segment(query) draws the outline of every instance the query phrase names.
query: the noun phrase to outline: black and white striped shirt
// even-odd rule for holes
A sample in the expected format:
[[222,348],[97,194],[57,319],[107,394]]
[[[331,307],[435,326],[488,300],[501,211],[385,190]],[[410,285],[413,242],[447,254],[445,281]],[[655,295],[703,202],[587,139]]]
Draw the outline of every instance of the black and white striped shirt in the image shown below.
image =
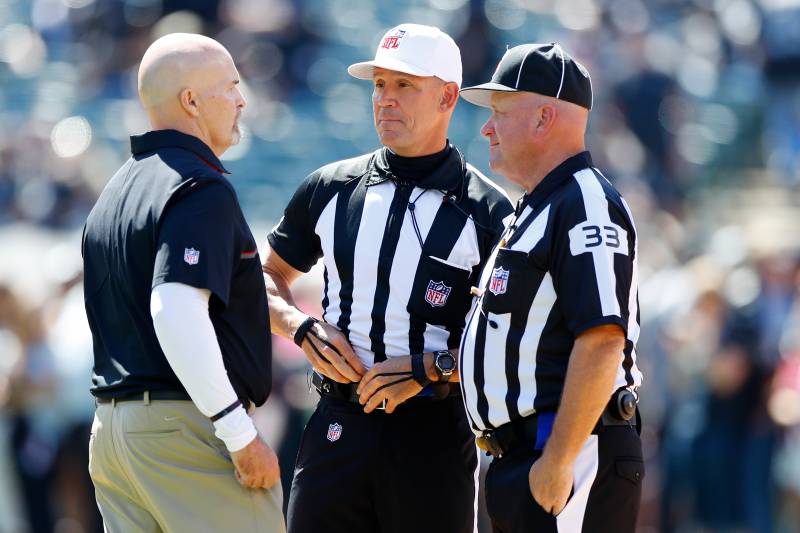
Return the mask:
[[394,176],[389,167],[386,149],[322,167],[304,180],[289,203],[281,220],[268,237],[268,243],[276,253],[295,269],[306,272],[322,257],[324,266],[323,320],[340,328],[346,335],[366,368],[389,357],[458,347],[471,300],[470,290],[513,209],[506,195],[494,184],[465,162],[459,151],[451,146],[444,162],[433,173],[405,183]]
[[617,324],[626,332],[626,341],[614,387],[639,387],[643,377],[636,365],[635,347],[639,334],[637,251],[636,232],[630,211],[623,198],[597,169],[593,168],[589,152],[584,152],[565,161],[545,177],[533,191],[522,199],[510,224],[481,274],[479,287],[484,289],[483,296],[474,300],[461,347],[460,368],[464,400],[474,431],[479,433],[537,412],[556,411],[562,394],[570,354],[576,337],[588,329],[605,324]]

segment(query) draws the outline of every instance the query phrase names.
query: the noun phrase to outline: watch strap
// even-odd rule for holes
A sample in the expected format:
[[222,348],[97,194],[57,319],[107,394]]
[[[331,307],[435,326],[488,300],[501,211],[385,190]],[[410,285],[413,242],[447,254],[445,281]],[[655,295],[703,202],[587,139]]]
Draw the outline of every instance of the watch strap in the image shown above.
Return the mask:
[[417,383],[423,387],[425,387],[432,382],[427,375],[424,364],[424,353],[411,354],[412,376]]

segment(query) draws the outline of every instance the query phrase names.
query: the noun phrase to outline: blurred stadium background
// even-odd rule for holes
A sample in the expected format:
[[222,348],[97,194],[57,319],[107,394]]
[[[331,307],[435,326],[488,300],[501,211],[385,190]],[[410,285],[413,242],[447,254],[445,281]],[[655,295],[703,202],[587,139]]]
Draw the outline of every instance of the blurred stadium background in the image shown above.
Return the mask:
[[[485,81],[508,44],[557,40],[589,67],[596,92],[588,146],[632,206],[640,231],[642,336],[639,351],[646,378],[642,401],[647,464],[640,532],[800,532],[800,211],[800,0],[206,0],[0,0],[0,532],[100,532],[86,468],[88,430],[94,407],[88,392],[92,346],[83,310],[79,245],[82,224],[100,189],[128,154],[128,136],[148,129],[135,90],[137,62],[150,42],[163,34],[185,30],[213,36],[230,49],[240,69],[248,101],[244,140],[224,156],[256,236],[262,242],[299,181],[317,166],[377,148],[371,121],[370,85],[347,77],[347,64],[372,56],[381,33],[401,21],[439,25],[457,39],[463,54],[465,85]],[[292,343],[275,339],[275,395],[257,414],[259,426],[280,454],[285,484],[290,478],[299,435],[316,399],[306,386],[306,364]],[[454,115],[450,138],[487,174],[487,145],[477,132],[488,113],[462,102]],[[299,287],[310,311],[318,305],[319,277],[306,276]]]

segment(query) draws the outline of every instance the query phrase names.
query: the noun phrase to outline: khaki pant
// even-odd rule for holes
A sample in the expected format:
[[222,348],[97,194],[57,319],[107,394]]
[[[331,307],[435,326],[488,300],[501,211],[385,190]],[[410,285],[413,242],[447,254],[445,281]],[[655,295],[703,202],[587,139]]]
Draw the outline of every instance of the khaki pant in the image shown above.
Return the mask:
[[233,463],[223,443],[213,435],[213,424],[189,401],[128,401],[97,405],[89,446],[89,471],[95,487],[97,501],[107,532],[225,532],[229,531],[285,533],[280,482],[269,491],[245,489],[236,481]]

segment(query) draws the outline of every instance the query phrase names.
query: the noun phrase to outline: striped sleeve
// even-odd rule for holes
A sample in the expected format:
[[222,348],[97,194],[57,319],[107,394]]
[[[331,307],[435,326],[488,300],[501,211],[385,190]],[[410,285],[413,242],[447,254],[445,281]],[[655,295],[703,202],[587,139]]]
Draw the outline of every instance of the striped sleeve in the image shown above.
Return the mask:
[[281,219],[268,236],[267,240],[271,248],[284,260],[294,268],[302,272],[308,272],[322,255],[322,251],[320,241],[314,230],[315,223],[319,215],[316,211],[314,203],[314,195],[319,176],[316,172],[305,178],[289,202]]
[[586,169],[574,175],[578,186],[573,189],[567,202],[563,204],[559,223],[554,227],[551,271],[558,301],[568,328],[574,337],[591,328],[608,324],[618,324],[627,334],[630,296],[633,272],[635,232],[624,208],[606,180],[590,169]]

